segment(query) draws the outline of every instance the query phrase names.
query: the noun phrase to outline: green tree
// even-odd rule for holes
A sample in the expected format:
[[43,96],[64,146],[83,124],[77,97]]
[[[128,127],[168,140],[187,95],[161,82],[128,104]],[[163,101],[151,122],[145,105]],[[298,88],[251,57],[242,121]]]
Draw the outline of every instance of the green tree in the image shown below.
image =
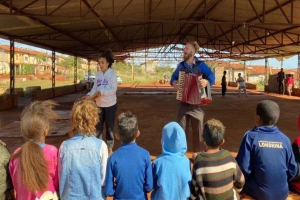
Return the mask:
[[[71,71],[75,70],[74,69],[74,56],[68,56],[66,57],[61,61],[57,64],[63,67],[65,67]],[[77,57],[77,68],[80,69],[81,69],[81,62],[82,58]]]
[[42,55],[36,55],[36,59],[39,65],[40,64],[46,63],[46,57]]
[[27,75],[35,73],[34,72],[34,66],[29,64],[24,64],[23,67],[23,74],[27,74]]

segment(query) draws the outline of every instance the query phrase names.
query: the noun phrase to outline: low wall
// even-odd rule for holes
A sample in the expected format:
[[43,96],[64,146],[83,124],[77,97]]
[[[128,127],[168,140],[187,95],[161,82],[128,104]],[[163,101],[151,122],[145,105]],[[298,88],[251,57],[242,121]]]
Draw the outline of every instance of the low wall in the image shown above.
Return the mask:
[[69,85],[67,86],[56,87],[55,90],[55,96],[61,96],[67,94],[74,93],[75,91],[75,85]]
[[278,93],[278,87],[277,78],[277,74],[275,75],[269,75],[268,83],[267,92],[274,93]]
[[[24,89],[22,88],[15,88],[14,90],[14,94],[17,94],[18,97],[23,97],[24,95]],[[5,93],[6,94],[10,94],[10,89],[8,88]]]
[[54,97],[53,89],[52,88],[48,88],[46,89],[33,91],[32,94],[32,100],[46,100]]
[[[246,88],[252,90],[250,89],[256,90],[257,89],[257,85],[252,83],[246,83]],[[228,86],[235,87],[237,87],[237,83],[235,82],[228,82]]]
[[246,88],[252,90],[256,90],[257,88],[257,84],[250,83],[246,83]]
[[292,95],[296,96],[300,96],[300,89],[298,88],[292,88]]
[[54,97],[60,96],[72,93],[84,90],[86,89],[86,85],[84,84],[82,84],[78,83],[80,84],[66,86],[56,87],[54,90],[54,92],[52,88],[50,88],[41,90],[33,91],[32,95],[32,99],[35,100],[45,100],[50,99]]
[[228,82],[228,86],[235,87],[237,87],[237,83],[235,82]]
[[76,92],[85,90],[86,88],[86,84],[84,83],[85,84],[78,83],[80,84],[76,84]]
[[26,93],[30,95],[33,94],[34,91],[41,90],[41,86],[30,86],[26,87]]
[[16,94],[4,94],[0,96],[0,110],[3,110],[11,108],[19,106],[18,105],[18,95]]

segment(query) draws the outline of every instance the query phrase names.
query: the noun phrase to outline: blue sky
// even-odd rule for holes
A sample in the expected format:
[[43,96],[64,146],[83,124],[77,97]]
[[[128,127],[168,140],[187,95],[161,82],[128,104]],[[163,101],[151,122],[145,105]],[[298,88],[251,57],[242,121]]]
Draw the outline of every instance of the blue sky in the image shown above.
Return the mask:
[[[283,67],[284,69],[288,69],[297,68],[298,66],[298,55],[296,55],[292,57],[284,60],[283,63]],[[280,68],[281,66],[281,62],[274,58],[270,58],[268,59],[269,63],[269,66],[271,66],[275,68]],[[16,46],[20,47],[33,49],[38,51],[42,51],[44,52],[47,50],[39,48],[19,43],[16,42],[15,45]],[[262,60],[248,61],[246,63],[246,65],[265,65],[265,61],[264,59],[260,59]],[[4,39],[1,39],[0,37],[0,44],[4,44],[9,45],[9,41]]]
[[[297,55],[290,58],[284,60],[283,63],[283,68],[287,69],[298,68],[298,55]],[[269,63],[269,67],[270,66],[277,68],[281,68],[281,62],[274,58],[270,58],[268,59]],[[262,60],[248,61],[247,60],[246,65],[265,65],[265,61],[263,58]]]

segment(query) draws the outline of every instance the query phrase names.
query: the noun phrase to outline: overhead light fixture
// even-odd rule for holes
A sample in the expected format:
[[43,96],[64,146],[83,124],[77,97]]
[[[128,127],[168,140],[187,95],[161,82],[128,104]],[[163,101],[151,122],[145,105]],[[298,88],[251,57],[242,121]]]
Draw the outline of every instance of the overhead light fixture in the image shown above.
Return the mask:
[[236,44],[235,43],[235,41],[232,41],[232,45]]

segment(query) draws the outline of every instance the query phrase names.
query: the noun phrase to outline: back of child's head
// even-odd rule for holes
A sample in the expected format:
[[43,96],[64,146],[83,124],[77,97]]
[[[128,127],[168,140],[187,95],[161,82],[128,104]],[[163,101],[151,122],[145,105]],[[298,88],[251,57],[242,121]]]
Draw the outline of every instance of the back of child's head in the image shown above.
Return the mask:
[[72,133],[79,133],[85,136],[97,135],[96,134],[96,125],[98,124],[99,120],[99,116],[100,110],[99,108],[93,100],[80,100],[74,104],[70,114],[73,128]]
[[138,122],[137,117],[130,112],[123,112],[125,113],[121,113],[118,117],[118,135],[120,139],[123,143],[129,143],[135,140],[138,130]]
[[184,131],[180,125],[176,122],[170,122],[163,127],[162,134],[162,148],[164,153],[178,153],[182,154],[186,153],[187,149],[187,145],[186,136]]
[[58,116],[54,110],[53,112],[53,108],[56,104],[52,101],[36,101],[24,108],[21,114],[21,132],[23,136],[27,141],[15,155],[13,155],[13,158],[19,158],[19,178],[20,183],[24,184],[27,189],[34,192],[38,191],[42,191],[46,189],[49,181],[48,168],[42,149],[39,144],[43,142],[45,137],[49,130],[51,120],[58,118]]
[[279,106],[276,102],[269,100],[263,100],[257,104],[256,111],[256,115],[258,115],[259,116],[261,121],[261,125],[268,126],[270,126],[276,124],[279,118],[280,114],[280,110]]
[[214,148],[215,148],[219,147],[222,143],[224,138],[225,131],[225,127],[219,120],[213,119],[211,119],[207,121],[204,126],[203,135],[204,140],[207,146]]
[[227,72],[226,69],[225,71],[223,71],[224,76]]

